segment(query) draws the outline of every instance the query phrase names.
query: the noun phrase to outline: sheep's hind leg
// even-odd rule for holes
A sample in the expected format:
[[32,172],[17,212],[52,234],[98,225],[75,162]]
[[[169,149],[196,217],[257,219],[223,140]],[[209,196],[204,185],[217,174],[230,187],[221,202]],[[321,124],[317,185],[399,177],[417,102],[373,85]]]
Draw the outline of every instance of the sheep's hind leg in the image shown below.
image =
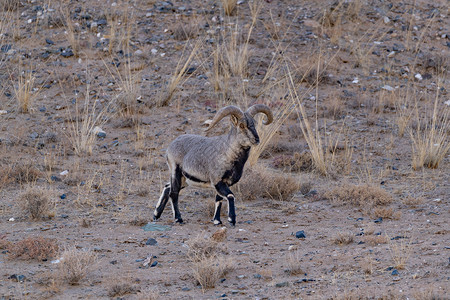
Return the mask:
[[220,196],[225,197],[228,201],[228,220],[232,226],[235,226],[236,221],[235,206],[235,197],[234,195],[227,185],[223,182],[219,182],[219,183],[215,185],[216,190]]
[[215,208],[214,217],[213,219],[214,225],[218,225],[222,224],[221,220],[220,219],[220,215],[222,203],[223,197],[217,194],[216,196],[215,203]]
[[183,223],[179,209],[178,204],[178,199],[179,193],[182,188],[182,173],[181,169],[177,166],[175,170],[175,173],[173,177],[172,175],[171,182],[171,187],[169,195],[172,202],[172,207],[174,218],[177,223]]
[[159,219],[168,201],[169,197],[170,187],[170,183],[167,183],[165,186],[163,191],[158,202],[154,211],[154,215],[153,219],[155,220]]

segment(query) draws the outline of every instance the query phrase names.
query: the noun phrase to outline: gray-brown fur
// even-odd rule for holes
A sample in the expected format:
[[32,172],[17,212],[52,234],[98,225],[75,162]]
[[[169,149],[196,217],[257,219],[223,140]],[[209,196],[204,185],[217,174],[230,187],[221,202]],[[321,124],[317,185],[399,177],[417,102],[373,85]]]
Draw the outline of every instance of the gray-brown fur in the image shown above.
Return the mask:
[[177,222],[182,222],[181,215],[178,208],[178,195],[180,190],[188,185],[203,187],[213,187],[217,190],[216,203],[216,209],[214,217],[214,224],[221,224],[220,217],[221,199],[228,199],[228,219],[231,224],[235,224],[234,200],[235,198],[229,187],[238,182],[241,177],[244,165],[247,160],[251,146],[259,144],[259,138],[255,126],[254,115],[261,112],[267,115],[267,121],[263,124],[270,124],[273,119],[272,113],[267,106],[259,104],[251,107],[245,112],[234,106],[229,106],[221,109],[215,116],[207,130],[209,130],[223,118],[230,115],[233,125],[228,134],[212,137],[188,134],[180,136],[171,143],[167,150],[167,160],[171,176],[171,180],[165,187],[159,200],[154,213],[154,219],[159,219],[169,198],[171,199],[174,216]]

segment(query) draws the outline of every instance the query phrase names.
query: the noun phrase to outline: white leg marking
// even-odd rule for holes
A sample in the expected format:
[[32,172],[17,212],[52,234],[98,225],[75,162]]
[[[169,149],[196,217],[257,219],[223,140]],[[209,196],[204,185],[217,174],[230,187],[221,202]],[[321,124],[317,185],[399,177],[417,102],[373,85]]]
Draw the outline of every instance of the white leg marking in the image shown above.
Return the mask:
[[221,224],[220,223],[218,220],[214,220],[214,224],[217,225]]

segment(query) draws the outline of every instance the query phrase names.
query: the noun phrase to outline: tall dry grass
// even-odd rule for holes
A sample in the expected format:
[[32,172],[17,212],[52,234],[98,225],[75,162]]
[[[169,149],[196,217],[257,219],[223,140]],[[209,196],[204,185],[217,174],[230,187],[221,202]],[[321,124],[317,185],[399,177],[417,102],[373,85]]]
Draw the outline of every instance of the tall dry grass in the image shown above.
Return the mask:
[[193,75],[191,74],[186,74],[186,72],[191,63],[201,48],[202,42],[203,41],[199,40],[193,46],[192,44],[192,49],[188,49],[191,44],[187,42],[184,48],[180,58],[178,61],[174,71],[171,76],[165,88],[158,93],[156,103],[154,103],[158,106],[166,106],[169,104],[177,90]]
[[450,108],[444,104],[440,103],[439,88],[437,88],[432,114],[430,117],[421,118],[422,113],[416,105],[415,114],[415,118],[417,125],[415,129],[411,129],[409,133],[412,143],[412,166],[414,170],[418,170],[425,166],[426,167],[436,169],[446,156],[450,149],[449,130],[450,132]]
[[27,113],[33,110],[33,103],[36,98],[39,94],[40,88],[35,87],[35,82],[36,78],[34,75],[32,70],[28,70],[20,74],[18,78],[16,83],[13,83],[13,88],[15,97],[19,111],[23,113]]
[[[85,94],[85,98],[81,108],[80,108],[77,100],[75,103],[75,107],[74,116],[68,116],[71,121],[66,129],[66,132],[70,143],[76,155],[80,156],[92,154],[97,137],[96,126],[100,127],[107,122],[110,117],[110,109],[114,104],[113,100],[97,110],[97,101],[95,100],[91,101],[89,95],[90,87],[88,84]],[[72,113],[69,110],[68,114]]]

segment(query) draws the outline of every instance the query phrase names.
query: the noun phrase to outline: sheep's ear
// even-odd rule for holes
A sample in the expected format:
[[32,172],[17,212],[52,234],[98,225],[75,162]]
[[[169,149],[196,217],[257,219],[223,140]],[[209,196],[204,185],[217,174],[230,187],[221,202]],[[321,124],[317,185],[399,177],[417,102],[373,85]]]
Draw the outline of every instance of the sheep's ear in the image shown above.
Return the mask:
[[231,120],[234,126],[237,126],[238,124],[238,118],[233,115],[231,115]]

